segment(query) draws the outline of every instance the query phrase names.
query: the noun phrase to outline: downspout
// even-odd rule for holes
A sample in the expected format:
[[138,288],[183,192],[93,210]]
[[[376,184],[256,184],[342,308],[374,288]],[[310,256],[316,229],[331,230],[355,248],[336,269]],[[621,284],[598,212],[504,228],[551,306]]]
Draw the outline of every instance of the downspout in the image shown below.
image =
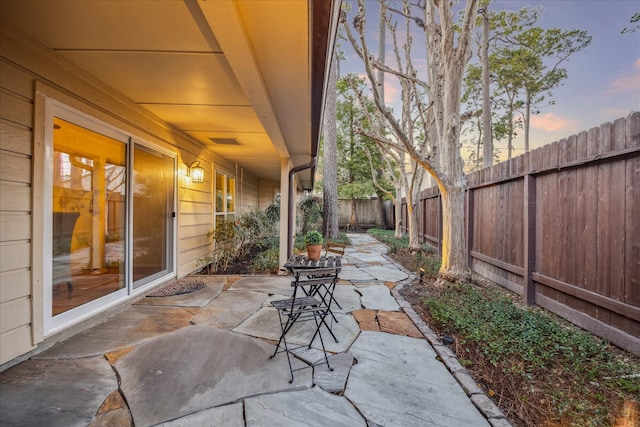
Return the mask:
[[288,180],[289,186],[288,209],[287,243],[287,260],[292,254],[293,225],[294,191],[294,175],[299,172],[310,168],[314,167],[316,163],[316,158],[314,157],[311,162],[301,165],[297,166],[293,168],[289,171],[289,176]]

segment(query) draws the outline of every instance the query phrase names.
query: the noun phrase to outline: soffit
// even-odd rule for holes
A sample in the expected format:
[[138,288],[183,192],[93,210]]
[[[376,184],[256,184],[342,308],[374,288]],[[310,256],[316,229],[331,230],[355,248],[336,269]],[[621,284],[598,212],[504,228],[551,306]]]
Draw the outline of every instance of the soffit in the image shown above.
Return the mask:
[[[311,80],[309,31],[311,2],[302,1],[255,0],[177,1],[124,1],[30,0],[14,1],[0,0],[1,15],[38,40],[163,120],[201,142],[205,147],[263,179],[280,181],[280,157],[290,157],[295,165],[311,161]],[[216,146],[209,138],[236,138],[240,146]]]

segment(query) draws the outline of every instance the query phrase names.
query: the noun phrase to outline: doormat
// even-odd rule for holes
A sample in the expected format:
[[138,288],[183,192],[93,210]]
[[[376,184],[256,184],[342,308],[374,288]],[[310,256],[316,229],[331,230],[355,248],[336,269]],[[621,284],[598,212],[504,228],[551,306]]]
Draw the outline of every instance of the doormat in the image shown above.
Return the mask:
[[205,287],[205,282],[201,280],[183,279],[171,283],[157,290],[152,293],[147,295],[147,297],[163,297],[184,294],[197,291]]

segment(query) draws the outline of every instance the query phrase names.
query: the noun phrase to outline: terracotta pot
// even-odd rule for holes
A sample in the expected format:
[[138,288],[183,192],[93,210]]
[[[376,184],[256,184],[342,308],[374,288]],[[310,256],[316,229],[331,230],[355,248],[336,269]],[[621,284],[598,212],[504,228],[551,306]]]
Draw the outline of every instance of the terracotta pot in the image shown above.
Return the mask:
[[308,258],[313,261],[319,260],[321,255],[322,247],[321,243],[316,245],[308,245],[306,246],[307,250]]

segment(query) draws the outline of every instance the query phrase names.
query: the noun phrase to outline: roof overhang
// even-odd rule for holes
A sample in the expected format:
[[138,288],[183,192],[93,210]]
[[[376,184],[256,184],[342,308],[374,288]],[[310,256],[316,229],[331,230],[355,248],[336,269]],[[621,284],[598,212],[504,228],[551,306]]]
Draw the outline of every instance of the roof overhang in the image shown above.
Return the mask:
[[[0,0],[0,14],[20,29],[98,79],[198,142],[204,147],[262,179],[280,181],[281,158],[289,158],[294,166],[310,162],[317,154],[329,65],[332,57],[340,5],[340,0],[293,1],[289,0],[214,0],[154,1]],[[312,188],[313,169],[297,175],[303,188]],[[237,144],[219,144],[220,140]]]

